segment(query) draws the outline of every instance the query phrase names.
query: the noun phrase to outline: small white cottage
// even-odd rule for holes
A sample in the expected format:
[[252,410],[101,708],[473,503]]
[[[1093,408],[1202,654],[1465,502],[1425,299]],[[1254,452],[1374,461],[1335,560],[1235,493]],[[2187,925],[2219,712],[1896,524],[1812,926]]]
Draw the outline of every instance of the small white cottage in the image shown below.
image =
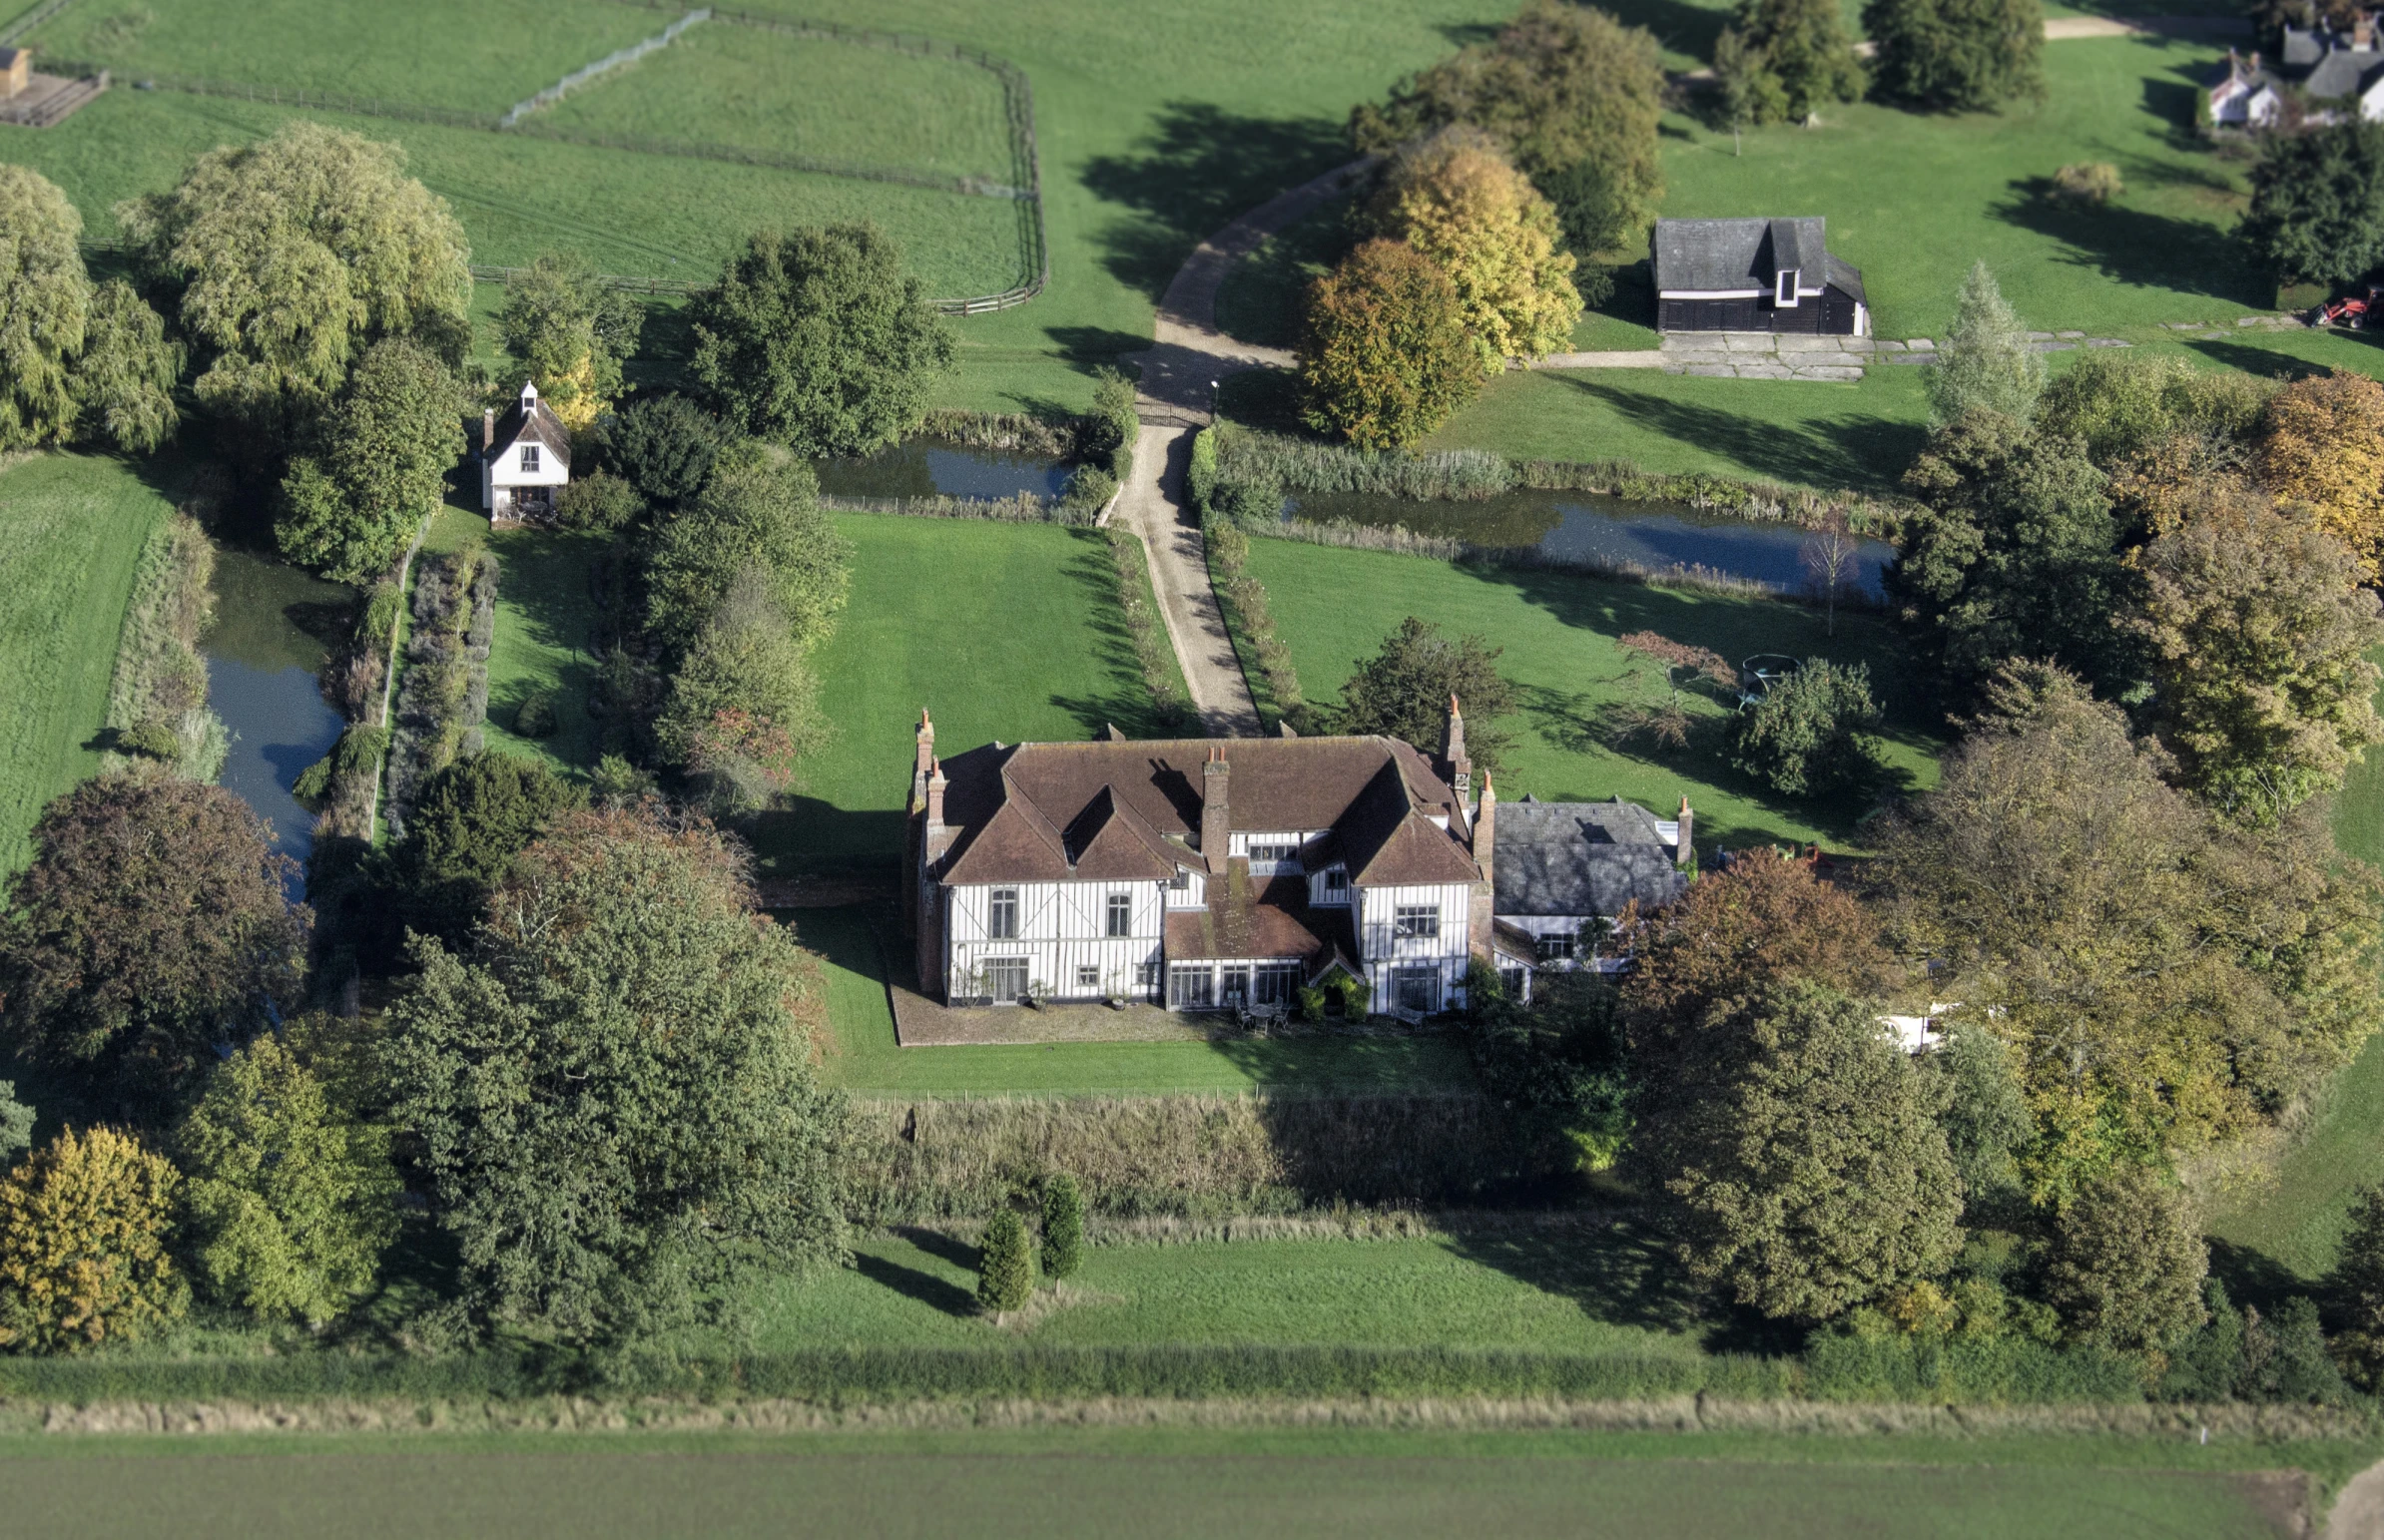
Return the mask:
[[483,507],[495,524],[552,518],[555,492],[569,482],[569,432],[557,415],[540,400],[534,385],[525,381],[516,404],[500,419],[493,408],[484,412],[482,458]]

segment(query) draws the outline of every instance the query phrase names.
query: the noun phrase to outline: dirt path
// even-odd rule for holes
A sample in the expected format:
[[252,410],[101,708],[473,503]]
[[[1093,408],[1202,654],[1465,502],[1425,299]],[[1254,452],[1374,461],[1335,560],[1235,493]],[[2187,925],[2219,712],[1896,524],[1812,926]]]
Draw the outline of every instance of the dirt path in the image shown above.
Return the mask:
[[2324,1532],[2324,1540],[2384,1540],[2384,1462],[2379,1462],[2352,1478],[2338,1495],[2329,1513]]
[[1236,341],[1219,331],[1214,317],[1217,293],[1232,263],[1345,189],[1373,163],[1365,157],[1279,195],[1204,240],[1171,280],[1157,311],[1153,347],[1126,359],[1140,368],[1136,408],[1142,425],[1131,475],[1116,510],[1144,543],[1165,626],[1196,706],[1211,736],[1253,736],[1260,730],[1254,700],[1230,641],[1210,582],[1203,534],[1182,493],[1192,434],[1210,420],[1217,382],[1246,368],[1289,366],[1289,352]]

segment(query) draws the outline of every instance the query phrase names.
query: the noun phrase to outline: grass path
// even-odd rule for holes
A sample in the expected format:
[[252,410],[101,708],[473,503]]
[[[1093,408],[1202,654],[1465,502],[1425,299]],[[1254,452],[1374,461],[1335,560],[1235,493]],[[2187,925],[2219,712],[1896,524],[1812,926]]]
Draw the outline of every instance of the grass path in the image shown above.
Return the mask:
[[131,467],[114,459],[60,453],[37,455],[0,471],[0,874],[13,872],[30,857],[27,835],[45,803],[98,769],[99,754],[86,746],[103,724],[108,687],[139,552],[171,505]]

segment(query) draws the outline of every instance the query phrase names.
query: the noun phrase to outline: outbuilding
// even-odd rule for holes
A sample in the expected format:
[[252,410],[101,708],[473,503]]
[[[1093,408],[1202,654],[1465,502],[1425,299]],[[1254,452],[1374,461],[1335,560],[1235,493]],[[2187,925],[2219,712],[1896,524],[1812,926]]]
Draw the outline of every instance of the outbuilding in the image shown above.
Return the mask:
[[541,401],[533,384],[526,381],[514,405],[500,418],[492,408],[484,412],[481,456],[483,507],[495,524],[552,518],[556,492],[570,480],[570,435],[560,418]]
[[1658,331],[1733,331],[1869,336],[1872,329],[1861,272],[1827,252],[1823,217],[1657,220],[1651,240],[1651,267],[1657,293]]

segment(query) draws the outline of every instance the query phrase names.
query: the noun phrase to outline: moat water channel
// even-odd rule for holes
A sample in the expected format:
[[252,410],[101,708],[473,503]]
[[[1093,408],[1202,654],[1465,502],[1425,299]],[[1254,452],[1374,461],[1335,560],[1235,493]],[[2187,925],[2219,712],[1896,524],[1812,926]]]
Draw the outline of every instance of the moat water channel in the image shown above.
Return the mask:
[[280,850],[303,864],[310,852],[314,815],[292,792],[298,774],[334,748],[344,725],[338,713],[322,700],[317,675],[330,651],[324,640],[350,624],[354,591],[244,550],[229,547],[219,552],[215,574],[216,616],[199,644],[208,668],[211,706],[229,729],[232,744],[220,780],[250,803],[278,833]]
[[1064,489],[1072,468],[1064,461],[1036,455],[966,446],[920,437],[867,457],[829,459],[816,462],[822,491],[833,496],[894,499],[941,496],[996,501],[1027,493],[1055,499]]

